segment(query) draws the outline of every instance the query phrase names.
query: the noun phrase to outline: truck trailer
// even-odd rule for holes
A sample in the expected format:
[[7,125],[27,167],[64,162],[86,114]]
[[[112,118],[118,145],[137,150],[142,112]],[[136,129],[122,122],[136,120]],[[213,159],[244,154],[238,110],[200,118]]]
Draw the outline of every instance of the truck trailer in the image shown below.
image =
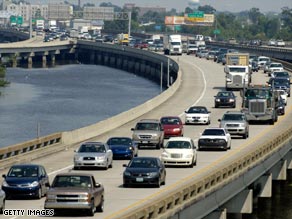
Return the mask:
[[164,50],[164,54],[167,55],[182,55],[182,42],[181,35],[165,35],[163,38]]

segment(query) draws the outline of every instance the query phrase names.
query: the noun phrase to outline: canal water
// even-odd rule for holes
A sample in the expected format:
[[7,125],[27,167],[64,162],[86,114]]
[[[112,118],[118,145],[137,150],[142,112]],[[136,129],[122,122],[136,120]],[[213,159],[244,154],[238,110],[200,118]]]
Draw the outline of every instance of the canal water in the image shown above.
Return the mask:
[[73,64],[74,65],[63,65],[52,68],[36,68],[32,69],[14,68],[7,68],[6,79],[12,83],[6,88],[0,88],[0,147],[6,146],[29,140],[37,137],[47,135],[55,132],[72,130],[92,124],[105,119],[132,108],[158,95],[160,91],[160,87],[155,83],[127,72],[102,66]]

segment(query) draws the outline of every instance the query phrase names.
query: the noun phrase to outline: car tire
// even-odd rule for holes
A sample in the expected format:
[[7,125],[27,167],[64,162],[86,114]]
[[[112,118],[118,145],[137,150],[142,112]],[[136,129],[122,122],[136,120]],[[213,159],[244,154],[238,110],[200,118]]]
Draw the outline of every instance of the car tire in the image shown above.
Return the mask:
[[88,211],[88,215],[90,216],[94,216],[95,212],[94,200],[91,201],[91,206],[89,210]]
[[156,149],[159,150],[160,150],[160,148],[161,144],[159,142],[156,146]]
[[36,199],[41,199],[42,197],[42,188],[40,187],[37,192],[36,197]]
[[104,198],[102,195],[101,200],[100,204],[96,207],[96,212],[103,212],[104,210]]
[[189,168],[193,168],[194,164],[194,160],[192,160],[192,162],[189,166]]
[[156,185],[155,186],[156,188],[160,188],[161,182],[160,183],[160,178],[159,178]]
[[130,186],[128,184],[124,183],[123,186],[124,188],[128,188]]
[[80,170],[80,167],[74,166],[73,169],[76,170]]
[[247,139],[248,135],[247,131],[246,133],[244,133],[242,137],[244,138],[242,139]]
[[109,168],[113,168],[113,158],[109,166]]
[[0,214],[3,214],[3,212],[5,209],[5,200],[4,198],[2,208],[0,210]]

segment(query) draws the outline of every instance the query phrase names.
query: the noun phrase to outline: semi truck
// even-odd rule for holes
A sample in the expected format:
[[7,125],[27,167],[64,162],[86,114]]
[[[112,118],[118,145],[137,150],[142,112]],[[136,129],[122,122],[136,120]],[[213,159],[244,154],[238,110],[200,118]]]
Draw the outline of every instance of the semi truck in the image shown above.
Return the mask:
[[118,43],[119,45],[123,45],[128,46],[129,44],[129,38],[128,34],[120,33],[122,34],[118,34],[117,37]]
[[274,86],[269,86],[265,84],[266,85],[250,85],[246,88],[243,89],[243,93],[242,110],[246,115],[248,121],[262,121],[269,122],[269,124],[273,124],[278,120],[278,116],[277,109],[279,98],[280,100],[279,93],[272,87]]
[[167,55],[182,55],[182,44],[181,35],[165,35],[163,38],[164,50],[164,54]]
[[226,56],[226,64],[224,70],[226,74],[226,78],[225,82],[226,90],[237,89],[243,89],[243,88],[248,86],[251,82],[251,73],[249,65],[249,54],[247,53],[227,53]]

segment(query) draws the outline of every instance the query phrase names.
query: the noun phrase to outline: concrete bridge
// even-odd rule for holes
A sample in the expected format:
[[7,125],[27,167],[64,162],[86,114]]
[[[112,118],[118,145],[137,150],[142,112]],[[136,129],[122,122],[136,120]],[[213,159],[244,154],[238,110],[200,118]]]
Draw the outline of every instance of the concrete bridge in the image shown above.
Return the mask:
[[[188,218],[225,219],[229,213],[236,218],[241,218],[241,214],[252,212],[253,202],[259,197],[271,197],[272,180],[286,180],[286,170],[292,168],[292,124],[291,108],[286,116],[273,126],[259,126],[252,127],[250,141],[236,140],[237,144],[233,145],[233,149],[224,155],[222,153],[210,154],[199,154],[199,161],[195,171],[178,169],[170,170],[169,183],[167,187],[156,190],[147,190],[147,194],[125,189],[123,198],[128,206],[120,205],[112,196],[110,205],[115,212],[104,214],[102,218],[127,218],[131,219],[162,218]],[[109,135],[116,132],[120,134],[128,133],[120,129],[125,126],[126,130],[130,130],[131,124],[146,114],[155,118],[156,112],[164,114],[174,114],[196,101],[200,100],[200,93],[204,93],[204,80],[199,73],[203,67],[210,68],[208,80],[218,86],[221,79],[215,71],[218,67],[204,60],[200,60],[201,65],[196,67],[191,64],[195,58],[190,56],[176,57],[170,60],[164,56],[146,51],[129,48],[91,42],[78,41],[77,44],[66,43],[64,51],[76,50],[78,60],[85,63],[101,64],[126,70],[153,79],[164,86],[169,88],[157,97],[135,108],[104,121],[76,130],[57,133],[5,148],[0,149],[0,163],[3,168],[8,167],[14,163],[29,162],[46,162],[46,157],[53,153],[56,158],[69,152],[81,142],[91,139],[102,139],[104,135]],[[192,127],[186,127],[186,134],[190,136],[196,136]],[[40,205],[40,201],[22,204],[27,206]],[[50,160],[49,165],[56,166],[56,171],[63,168]],[[128,202],[134,194],[140,200],[136,202]],[[31,50],[41,51],[42,46],[30,46]],[[213,87],[207,90],[206,97],[212,96]],[[116,186],[108,187],[105,191],[117,191]],[[152,154],[159,156],[158,152],[143,151],[144,154]],[[45,47],[49,51],[57,50],[58,45],[52,45],[52,50]],[[214,116],[220,116],[223,111],[214,111]],[[11,200],[9,208],[18,208]],[[260,74],[254,76],[256,81],[262,79]],[[203,103],[212,104],[213,99]],[[171,106],[163,110],[159,109],[166,106]],[[207,166],[203,161],[208,162]],[[118,173],[123,169],[118,169]]]

